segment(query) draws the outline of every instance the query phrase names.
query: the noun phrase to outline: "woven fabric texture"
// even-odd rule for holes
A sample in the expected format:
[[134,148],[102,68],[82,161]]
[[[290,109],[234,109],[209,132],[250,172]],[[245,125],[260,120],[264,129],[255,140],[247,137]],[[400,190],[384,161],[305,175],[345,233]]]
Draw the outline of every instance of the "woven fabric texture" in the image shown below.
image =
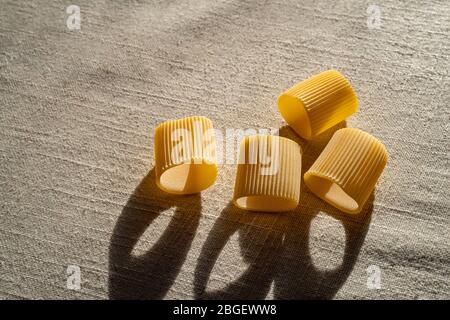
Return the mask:
[[[224,0],[32,1],[0,0],[0,297],[8,299],[106,299],[110,298],[201,299],[237,298],[274,299],[322,298],[327,299],[409,299],[450,298],[450,187],[449,168],[450,6],[448,1],[392,0],[360,1],[291,0],[251,1]],[[303,150],[303,173],[311,166],[337,127],[356,127],[373,135],[384,143],[391,156],[374,192],[360,216],[343,215],[310,193],[302,182],[300,205],[294,212],[277,214],[248,213],[237,209],[231,204],[236,166],[230,163],[220,164],[218,182],[200,195],[183,197],[169,196],[158,190],[153,179],[153,129],[160,122],[195,115],[207,116],[225,134],[227,129],[280,129],[280,134],[298,142]],[[358,113],[311,142],[300,139],[286,124],[277,111],[276,96],[299,81],[329,69],[339,70],[351,81],[360,102]],[[67,25],[69,5],[80,7],[81,30],[71,30]],[[79,290],[70,282],[79,266],[81,280]]]

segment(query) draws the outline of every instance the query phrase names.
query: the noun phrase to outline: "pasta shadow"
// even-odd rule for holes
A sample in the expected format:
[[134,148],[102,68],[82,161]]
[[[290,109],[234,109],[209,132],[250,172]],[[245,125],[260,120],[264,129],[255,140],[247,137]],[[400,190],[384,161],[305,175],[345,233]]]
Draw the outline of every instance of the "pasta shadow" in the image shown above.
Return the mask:
[[279,129],[279,135],[286,138],[290,139],[296,142],[301,146],[303,154],[302,155],[302,174],[304,174],[312,165],[326,146],[331,138],[337,130],[347,127],[346,121],[342,121],[342,122],[327,130],[313,139],[308,141],[298,136],[290,126],[286,125]]
[[[349,215],[341,212],[329,205],[324,203],[321,209],[301,207],[292,213],[284,236],[283,249],[275,281],[274,298],[279,299],[332,299],[343,285],[353,270],[366,236],[370,222],[373,208],[373,193],[360,214],[356,215]],[[326,229],[319,229],[319,238],[325,244],[321,249],[321,260],[326,261],[325,265],[316,266],[311,251],[311,226],[314,219],[318,219],[322,211],[335,220],[334,223],[342,224],[345,240],[343,244],[326,244],[326,238],[332,236]],[[341,261],[336,267],[330,258],[335,245],[344,247]],[[305,197],[309,196],[307,192],[303,190]],[[334,265],[329,268],[328,262]],[[320,218],[324,218],[323,214]]]
[[[109,247],[109,298],[114,299],[163,299],[175,280],[185,260],[198,227],[201,211],[200,195],[184,196],[172,196],[161,191],[156,185],[154,175],[154,170],[151,170],[140,183],[126,204],[114,228]],[[172,207],[176,208],[169,224],[161,236],[148,251],[140,255],[133,254],[133,250],[146,230],[162,212]]]
[[[220,214],[210,232],[200,253],[195,272],[194,287],[195,299],[264,299],[267,295],[275,275],[275,270],[282,244],[283,231],[279,224],[283,220],[279,218],[284,214],[260,213],[245,211],[236,207],[230,202]],[[207,285],[214,267],[218,263],[218,259],[226,245],[235,233],[238,233],[240,252],[247,268],[238,278],[231,282],[227,283],[219,289],[208,289]],[[232,259],[237,258],[235,250],[223,253],[230,255],[231,259],[227,259],[226,265],[218,266],[234,273],[231,269],[236,267],[236,263]]]
[[[273,298],[278,299],[332,299],[345,282],[352,271],[365,238],[371,218],[373,195],[359,215],[349,216],[339,211],[326,204],[320,209],[312,209],[304,207],[298,207],[295,211],[284,213],[259,213],[247,212],[237,208],[231,203],[223,210],[210,232],[200,253],[195,272],[194,287],[195,299],[265,299],[273,286]],[[322,211],[342,224],[345,235],[344,252],[341,263],[336,268],[322,270],[314,265],[310,249],[310,227],[312,222]],[[243,259],[247,264],[247,268],[240,276],[217,289],[206,288],[211,277],[216,279],[224,278],[223,273],[218,277],[212,275],[212,271],[228,241],[238,232],[240,249]],[[227,260],[227,265],[218,267],[229,269],[235,266],[232,260]]]

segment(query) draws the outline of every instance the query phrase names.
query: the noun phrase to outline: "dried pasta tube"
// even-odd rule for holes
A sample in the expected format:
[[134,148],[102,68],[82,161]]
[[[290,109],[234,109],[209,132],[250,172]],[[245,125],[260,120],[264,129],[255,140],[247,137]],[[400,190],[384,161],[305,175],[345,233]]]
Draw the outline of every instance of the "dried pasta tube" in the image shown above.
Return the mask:
[[278,108],[282,116],[295,132],[305,139],[311,139],[342,121],[357,111],[358,105],[357,97],[350,83],[342,74],[335,70],[329,70],[313,76],[297,84],[282,94],[278,98]]
[[154,137],[155,172],[157,185],[163,190],[169,193],[176,194],[190,194],[197,193],[209,187],[215,182],[217,175],[216,150],[216,145],[212,122],[206,117],[195,116],[177,120],[171,120],[158,125],[155,130]]
[[245,137],[241,143],[234,192],[233,202],[239,208],[251,211],[279,212],[292,210],[298,205],[300,193],[301,173],[301,148],[297,143],[289,139],[283,137],[267,135],[254,135],[256,136]]
[[364,204],[372,192],[378,179],[382,172],[387,162],[388,156],[386,149],[381,142],[369,134],[358,129],[348,128],[337,130],[325,148],[309,170],[305,173],[304,178],[305,183],[310,190],[317,196],[344,212],[354,214],[359,213],[362,209]]

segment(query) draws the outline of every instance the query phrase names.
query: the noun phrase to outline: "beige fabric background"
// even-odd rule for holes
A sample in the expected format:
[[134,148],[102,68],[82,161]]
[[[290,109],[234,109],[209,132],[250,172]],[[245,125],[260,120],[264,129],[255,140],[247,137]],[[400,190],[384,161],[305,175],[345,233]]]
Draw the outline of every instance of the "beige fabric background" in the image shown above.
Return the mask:
[[[449,160],[450,10],[449,1],[322,1],[239,1],[235,0],[125,1],[32,1],[0,0],[0,189],[1,195],[0,236],[0,298],[22,298],[93,299],[116,298],[265,298],[270,299],[327,298],[350,299],[395,298],[406,299],[450,298]],[[199,196],[175,198],[158,192],[151,177],[154,126],[160,122],[190,115],[203,115],[211,118],[217,128],[276,128],[286,126],[276,110],[276,96],[299,80],[333,67],[348,76],[360,96],[360,112],[347,120],[347,126],[363,129],[384,141],[391,158],[372,198],[360,218],[343,215],[316,198],[302,186],[301,204],[295,212],[284,214],[250,214],[235,209],[230,204],[236,167],[223,164],[217,183]],[[304,149],[303,171],[309,167],[329,138],[331,132],[308,144],[284,127],[281,133],[298,141]],[[71,31],[66,28],[66,7],[73,3],[81,7],[81,31]],[[78,265],[81,269],[81,291],[67,290],[67,265]],[[367,28],[367,8],[372,2],[381,8],[382,26],[380,30]],[[367,268],[372,264],[381,268],[381,290],[367,289]]]

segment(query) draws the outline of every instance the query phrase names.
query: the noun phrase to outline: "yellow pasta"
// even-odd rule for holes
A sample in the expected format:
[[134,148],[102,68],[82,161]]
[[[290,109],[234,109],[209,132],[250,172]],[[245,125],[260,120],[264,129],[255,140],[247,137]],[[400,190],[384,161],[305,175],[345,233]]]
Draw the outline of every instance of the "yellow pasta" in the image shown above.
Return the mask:
[[309,140],[344,120],[357,111],[358,105],[358,101],[355,93],[350,83],[342,74],[335,70],[329,70],[314,76],[297,84],[282,94],[278,98],[278,108],[282,116],[298,135]]
[[209,187],[215,182],[217,175],[216,152],[216,144],[211,120],[205,117],[195,116],[177,120],[171,120],[163,123],[156,127],[154,137],[155,171],[157,185],[163,190],[169,193],[176,194],[188,194],[197,193]]
[[301,173],[301,148],[297,143],[289,139],[277,136],[261,135],[245,137],[242,142],[240,148],[239,160],[236,177],[233,201],[236,206],[243,209],[253,211],[279,212],[292,210],[298,205],[300,193]]
[[388,156],[386,149],[382,143],[369,134],[358,129],[348,128],[337,130],[325,148],[310,169],[305,173],[304,178],[305,183],[310,190],[319,197],[342,211],[349,213],[359,213],[362,209],[364,204],[372,192],[387,162]]

